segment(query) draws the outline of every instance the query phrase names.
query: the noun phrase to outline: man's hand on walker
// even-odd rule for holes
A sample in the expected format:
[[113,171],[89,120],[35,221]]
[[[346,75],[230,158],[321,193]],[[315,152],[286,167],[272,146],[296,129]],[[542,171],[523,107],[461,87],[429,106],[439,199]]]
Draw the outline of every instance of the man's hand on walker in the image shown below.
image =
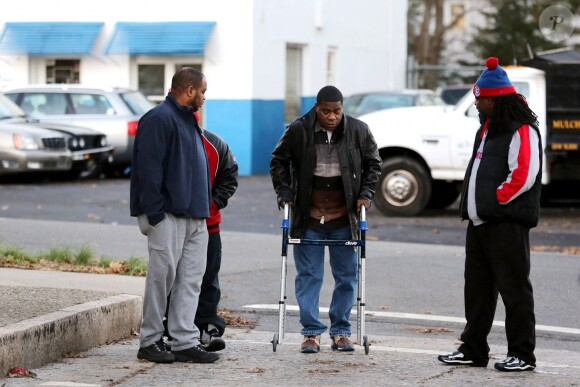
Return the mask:
[[358,199],[357,202],[357,211],[360,210],[362,204],[363,205],[364,205],[366,210],[367,210],[371,207],[371,203],[369,200],[365,199]]
[[290,202],[282,201],[280,203],[280,208],[283,209],[287,203],[290,208],[293,207],[293,202],[289,201]]

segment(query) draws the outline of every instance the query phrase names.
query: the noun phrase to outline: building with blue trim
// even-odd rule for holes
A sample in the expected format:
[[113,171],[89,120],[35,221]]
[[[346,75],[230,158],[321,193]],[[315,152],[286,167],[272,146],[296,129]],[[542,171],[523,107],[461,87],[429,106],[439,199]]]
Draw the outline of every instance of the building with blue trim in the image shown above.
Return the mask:
[[53,3],[37,0],[13,3],[0,14],[0,87],[15,87],[23,84],[62,83],[81,83],[89,85],[130,87],[141,91],[153,101],[163,100],[176,70],[183,66],[194,66],[204,73],[208,81],[207,100],[201,113],[203,126],[219,134],[229,143],[237,158],[242,175],[267,173],[271,152],[288,122],[311,109],[319,89],[328,84],[336,85],[346,96],[360,92],[405,88],[407,0],[291,0],[193,0],[185,3],[165,4],[148,0],[81,2],[74,0],[60,0],[57,8]]

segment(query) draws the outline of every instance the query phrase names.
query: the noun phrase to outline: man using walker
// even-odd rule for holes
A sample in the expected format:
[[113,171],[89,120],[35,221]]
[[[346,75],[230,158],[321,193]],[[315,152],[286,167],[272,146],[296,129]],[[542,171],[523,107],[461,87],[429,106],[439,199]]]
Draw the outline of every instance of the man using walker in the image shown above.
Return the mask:
[[[357,211],[362,206],[369,209],[380,172],[381,162],[375,140],[366,124],[350,116],[343,114],[343,95],[335,86],[325,86],[319,91],[315,105],[308,113],[292,122],[287,128],[273,151],[270,166],[271,177],[280,209],[287,204],[292,208],[290,237],[315,240],[341,240],[358,239],[358,222]],[[304,337],[301,346],[301,353],[315,353],[319,351],[321,334],[329,328],[319,320],[319,296],[323,281],[324,267],[324,245],[294,245],[294,256],[297,273],[295,281],[295,291],[300,313],[301,333]],[[356,247],[330,245],[329,250],[330,264],[335,283],[329,312],[331,349],[341,351],[352,351],[350,315],[357,285],[358,264]]]

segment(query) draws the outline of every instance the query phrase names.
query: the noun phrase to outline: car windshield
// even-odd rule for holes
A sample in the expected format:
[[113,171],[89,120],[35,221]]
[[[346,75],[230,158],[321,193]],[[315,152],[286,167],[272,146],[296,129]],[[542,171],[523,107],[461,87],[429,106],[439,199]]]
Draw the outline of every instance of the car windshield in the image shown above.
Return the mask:
[[407,107],[416,105],[416,96],[409,94],[371,94],[361,97],[355,96],[347,98],[344,103],[344,111],[348,114],[355,116],[358,116],[379,110],[403,107]]
[[457,88],[455,89],[451,89],[443,90],[441,93],[441,97],[444,102],[450,105],[455,105],[465,94],[470,92],[471,88]]
[[[458,109],[468,104],[470,110],[471,109],[475,109],[474,103],[475,99],[473,93],[469,92],[459,99],[455,105],[453,105],[453,109]],[[466,113],[467,115],[471,115],[473,113]],[[469,100],[469,104],[465,101]]]
[[130,109],[135,115],[143,115],[155,105],[147,99],[141,92],[136,91],[132,92],[120,93],[121,98],[123,99]]
[[0,94],[0,119],[4,119],[16,117],[21,117],[26,115],[22,109],[9,99],[9,98],[2,94]]

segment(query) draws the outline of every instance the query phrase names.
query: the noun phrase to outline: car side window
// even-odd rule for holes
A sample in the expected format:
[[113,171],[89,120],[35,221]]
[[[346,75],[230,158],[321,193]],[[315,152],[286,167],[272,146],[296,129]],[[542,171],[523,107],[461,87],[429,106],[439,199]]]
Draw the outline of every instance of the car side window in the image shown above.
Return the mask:
[[530,86],[528,82],[519,82],[515,81],[517,82],[513,82],[513,85],[516,89],[518,93],[523,95],[526,99],[529,98],[530,92]]
[[67,106],[66,96],[64,94],[56,93],[25,93],[20,104],[21,108],[29,115],[33,117],[42,117],[48,115],[62,115],[66,114]]
[[413,95],[370,95],[363,100],[359,108],[359,114],[363,114],[384,109],[396,108],[413,106],[415,104]]
[[88,114],[107,115],[114,114],[114,110],[108,100],[104,96],[95,94],[90,94],[76,93],[74,94],[70,94],[70,96],[73,108],[76,114]]
[[358,113],[358,109],[361,99],[362,101],[363,96],[359,95],[355,95],[347,98],[344,100],[343,109],[344,113],[349,115],[356,116]]

